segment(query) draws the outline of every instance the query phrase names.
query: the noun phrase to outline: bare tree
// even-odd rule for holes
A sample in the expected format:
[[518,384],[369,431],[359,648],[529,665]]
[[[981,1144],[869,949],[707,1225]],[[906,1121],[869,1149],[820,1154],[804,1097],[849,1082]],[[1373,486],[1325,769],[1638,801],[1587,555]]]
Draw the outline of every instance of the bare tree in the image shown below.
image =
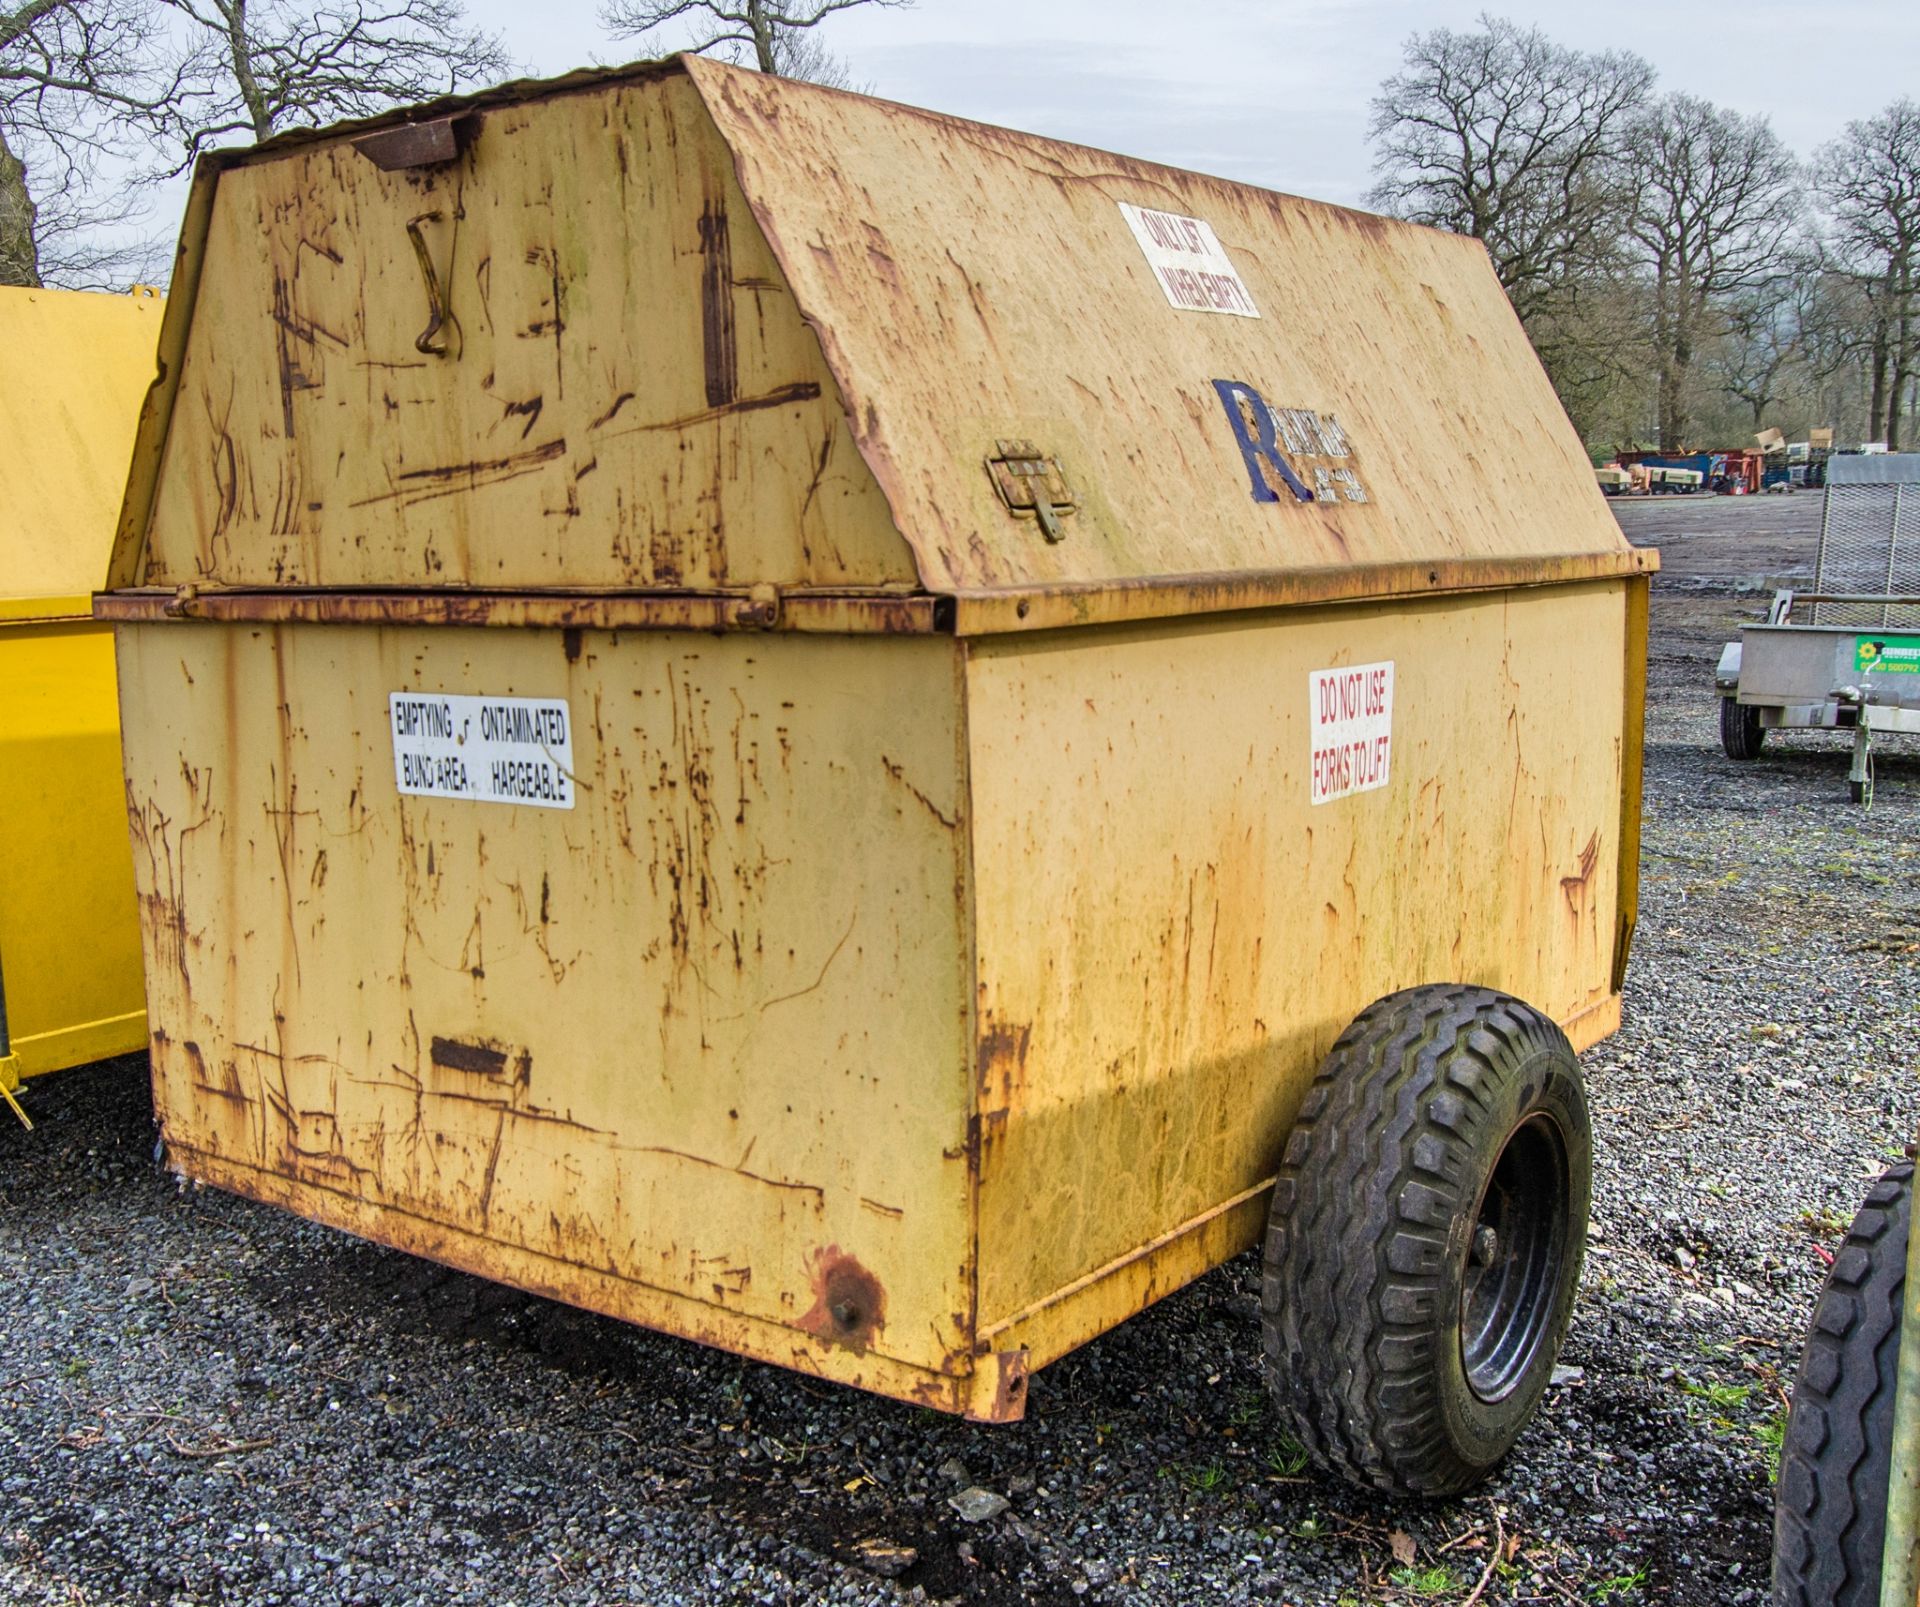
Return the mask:
[[1725,327],[1720,321],[1733,297],[1758,290],[1782,273],[1801,214],[1798,167],[1765,120],[1718,108],[1696,97],[1670,94],[1638,116],[1632,132],[1631,152],[1637,191],[1629,225],[1647,280],[1649,328],[1658,380],[1657,427],[1662,450],[1682,449],[1689,435],[1695,361],[1706,341]]
[[775,72],[779,76],[861,93],[871,93],[872,83],[856,81],[844,60],[828,50],[819,35],[810,29],[780,33],[775,38]]
[[687,48],[698,53],[717,51],[730,60],[750,59],[763,72],[845,87],[845,68],[807,34],[829,16],[864,5],[899,7],[911,5],[913,0],[606,0],[601,13],[602,24],[618,38],[640,41],[648,48],[658,48],[658,33],[679,24],[692,32]]
[[42,283],[39,242],[39,210],[29,186],[26,162],[10,147],[5,127],[0,125],[0,286],[36,286]]
[[259,140],[285,127],[372,113],[397,102],[421,99],[506,73],[511,65],[497,38],[468,28],[459,0],[199,0],[0,0],[0,282],[95,282],[164,260],[149,241],[113,237],[142,211],[142,185],[123,178],[136,155],[149,158],[157,141],[181,153],[159,166],[176,172],[208,146],[239,136]]
[[289,0],[157,0],[184,26],[182,77],[187,87],[172,107],[168,122],[189,161],[202,149],[236,134],[262,140],[281,129],[370,114],[394,104],[420,100],[506,75],[512,64],[499,38],[469,28],[459,0],[331,0],[315,6]]
[[103,160],[123,153],[128,119],[152,114],[177,86],[155,63],[155,21],[148,0],[0,0],[0,284],[85,281],[121,264],[122,248],[97,238],[99,229],[125,223],[140,208],[137,197],[102,196],[95,180]]
[[1815,167],[1822,193],[1834,219],[1833,244],[1841,267],[1858,285],[1866,312],[1864,339],[1871,383],[1868,431],[1898,450],[1904,431],[1904,401],[1920,359],[1920,131],[1920,104],[1902,97],[1877,117],[1849,123],[1843,136],[1816,154]]
[[1619,163],[1630,118],[1646,103],[1655,77],[1651,65],[1629,52],[1589,53],[1558,46],[1538,31],[1483,14],[1474,33],[1441,29],[1411,37],[1404,47],[1404,70],[1385,81],[1372,104],[1377,182],[1369,201],[1404,218],[1480,238],[1486,244],[1502,283],[1529,329],[1553,311],[1571,286],[1594,275],[1616,246],[1626,194]]
[[1816,317],[1820,266],[1817,252],[1796,252],[1775,276],[1730,300],[1723,313],[1724,335],[1711,363],[1722,391],[1748,408],[1755,432],[1768,424],[1774,407],[1784,398],[1792,372],[1806,360],[1809,328]]

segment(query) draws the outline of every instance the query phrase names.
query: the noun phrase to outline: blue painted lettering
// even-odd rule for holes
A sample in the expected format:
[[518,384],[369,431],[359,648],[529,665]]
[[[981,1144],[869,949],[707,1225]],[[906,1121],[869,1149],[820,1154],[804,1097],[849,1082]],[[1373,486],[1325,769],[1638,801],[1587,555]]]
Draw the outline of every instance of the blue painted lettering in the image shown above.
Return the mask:
[[1314,502],[1315,496],[1288,464],[1277,442],[1274,412],[1256,390],[1240,382],[1214,380],[1214,385],[1237,441],[1250,479],[1253,498],[1260,502],[1279,502],[1282,485],[1300,502]]

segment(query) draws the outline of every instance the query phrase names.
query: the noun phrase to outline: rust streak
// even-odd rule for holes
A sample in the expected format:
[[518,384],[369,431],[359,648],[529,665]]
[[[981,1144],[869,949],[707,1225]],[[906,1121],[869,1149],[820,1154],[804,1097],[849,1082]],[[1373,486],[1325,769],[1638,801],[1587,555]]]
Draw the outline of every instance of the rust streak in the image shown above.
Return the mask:
[[866,1351],[886,1322],[886,1293],[877,1277],[852,1256],[833,1243],[812,1256],[809,1269],[815,1302],[795,1326],[827,1343],[845,1346],[860,1355]]
[[522,431],[522,440],[527,439],[540,416],[544,406],[543,397],[536,396],[524,401],[508,402],[503,403],[504,419],[511,419],[515,417],[523,417],[527,420]]
[[613,420],[628,402],[634,400],[635,393],[631,391],[623,391],[617,395],[609,409],[603,414],[591,422],[588,427],[590,432],[598,430]]
[[881,762],[888,774],[916,798],[933,817],[949,830],[956,830],[959,823],[957,818],[951,818],[941,811],[927,796],[904,777],[903,768],[882,755]]
[[506,1130],[508,1111],[503,1107],[497,1119],[477,1204],[482,1224],[490,1223],[491,1200]]
[[625,1153],[662,1155],[684,1160],[705,1168],[729,1173],[780,1190],[812,1194],[818,1207],[824,1207],[824,1191],[821,1187],[762,1174],[667,1146],[650,1145],[646,1146],[617,1146]]
[[732,269],[728,216],[720,201],[709,198],[698,223],[703,262],[701,291],[703,358],[706,400],[711,408],[730,407],[737,393],[737,346],[732,295]]
[[[851,935],[857,920],[858,913],[857,908],[849,919],[848,926],[824,961],[814,981],[805,987],[762,1001],[757,1008],[762,1013],[776,1006],[805,996],[818,990],[823,983],[829,970],[844,948]],[[728,1020],[739,1019],[734,1016],[722,1018]]]
[[997,1022],[984,1027],[978,1039],[976,1060],[978,1083],[984,1103],[995,1103],[1003,1108],[984,1112],[989,1127],[997,1116],[1003,1121],[1015,1085],[1023,1081],[1032,1033],[1031,1024],[1008,1025]]
[[1560,878],[1560,888],[1571,904],[1575,904],[1588,888],[1597,865],[1598,857],[1598,832],[1589,837],[1579,856],[1579,869],[1576,875]]
[[831,456],[835,438],[833,429],[829,429],[823,440],[808,487],[800,509],[799,520],[804,523],[819,491]]
[[789,405],[816,399],[821,395],[821,386],[816,381],[798,381],[760,395],[738,398],[723,406],[715,406],[669,420],[632,424],[610,433],[615,436],[633,433],[681,430],[716,421],[729,415]]
[[480,489],[531,472],[566,454],[566,443],[563,437],[508,457],[401,472],[396,478],[400,482],[391,489],[350,504],[357,508],[398,500],[403,506]]
[[488,1045],[471,1043],[434,1036],[430,1043],[430,1059],[434,1065],[485,1077],[498,1078],[504,1074],[507,1063],[506,1051]]

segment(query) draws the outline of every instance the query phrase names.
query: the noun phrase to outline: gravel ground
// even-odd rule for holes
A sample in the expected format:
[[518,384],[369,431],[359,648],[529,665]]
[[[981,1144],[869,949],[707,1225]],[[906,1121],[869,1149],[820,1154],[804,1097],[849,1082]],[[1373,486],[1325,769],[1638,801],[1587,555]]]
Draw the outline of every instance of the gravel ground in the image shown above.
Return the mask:
[[[1618,510],[1630,536],[1666,550],[1654,603],[1642,920],[1622,1033],[1586,1057],[1598,1128],[1597,1192],[1585,1285],[1559,1383],[1500,1477],[1464,1501],[1435,1504],[1374,1500],[1304,1471],[1263,1406],[1254,1263],[1243,1257],[1046,1372],[1021,1426],[983,1429],[808,1381],[491,1286],[172,1179],[156,1167],[142,1066],[120,1061],[34,1085],[35,1134],[0,1124],[0,1325],[11,1375],[0,1381],[0,1596],[28,1603],[1037,1602],[1490,1602],[1738,1604],[1766,1599],[1771,1466],[1785,1395],[1827,1248],[1920,1114],[1910,1063],[1920,914],[1908,879],[1920,768],[1895,754],[1870,813],[1846,803],[1844,739],[1795,737],[1738,771],[1718,749],[1710,667],[1761,582],[1808,571],[1818,503],[1800,498],[1637,502]],[[1005,1509],[968,1523],[949,1498],[978,1488]]]

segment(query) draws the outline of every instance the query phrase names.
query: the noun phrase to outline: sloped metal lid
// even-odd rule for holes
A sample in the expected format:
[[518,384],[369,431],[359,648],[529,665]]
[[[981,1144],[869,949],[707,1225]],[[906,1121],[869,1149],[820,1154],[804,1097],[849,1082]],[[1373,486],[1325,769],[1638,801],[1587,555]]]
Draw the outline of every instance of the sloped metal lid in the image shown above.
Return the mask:
[[[1657,564],[1627,544],[1596,488],[1588,459],[1477,241],[1075,146],[693,59],[685,64],[737,161],[740,183],[843,390],[856,436],[932,589],[963,592],[1446,563],[1586,557],[1621,572]],[[1011,440],[1057,471],[1067,490],[1056,540],[1031,517],[1011,514],[986,467]]]
[[[865,568],[942,601],[944,626],[966,632],[1603,578],[1655,570],[1658,555],[1626,543],[1596,486],[1587,457],[1478,242],[1354,211],[846,93],[688,58],[502,88],[210,157],[195,180],[157,386],[136,448],[113,583],[138,588],[175,395],[203,325],[209,362],[234,364],[271,336],[262,317],[236,327],[219,273],[245,278],[246,207],[273,212],[273,184],[250,177],[229,203],[221,174],[284,160],[318,226],[332,228],[325,163],[338,161],[371,206],[387,140],[411,147],[428,119],[468,119],[470,176],[460,207],[560,216],[531,174],[592,192],[568,218],[567,347],[587,355],[637,341],[624,227],[687,233],[700,218],[625,219],[627,145],[577,143],[585,99],[610,127],[634,127],[640,97],[685,97],[711,126],[679,130],[730,168],[769,277],[749,281],[777,315],[818,343],[816,397],[839,414],[900,561]],[[821,584],[749,561],[775,532],[750,523],[723,573],[593,577],[568,558],[537,585],[686,594]],[[700,327],[700,249],[674,246],[674,265],[647,282],[647,328]],[[424,535],[387,532],[354,560],[351,586],[443,589],[485,583],[388,561]],[[412,270],[391,227],[374,243],[335,248],[340,265],[395,294]],[[758,441],[743,462],[824,461],[791,410],[755,416],[794,437]],[[563,466],[586,451],[556,407],[546,410],[540,452]],[[441,498],[432,519],[458,527],[503,524],[496,513]],[[331,571],[266,583],[209,576],[213,585],[339,586]],[[292,439],[267,418],[261,440]],[[594,177],[619,156],[619,183]],[[836,594],[875,588],[854,576]],[[644,426],[678,430],[678,413]]]

